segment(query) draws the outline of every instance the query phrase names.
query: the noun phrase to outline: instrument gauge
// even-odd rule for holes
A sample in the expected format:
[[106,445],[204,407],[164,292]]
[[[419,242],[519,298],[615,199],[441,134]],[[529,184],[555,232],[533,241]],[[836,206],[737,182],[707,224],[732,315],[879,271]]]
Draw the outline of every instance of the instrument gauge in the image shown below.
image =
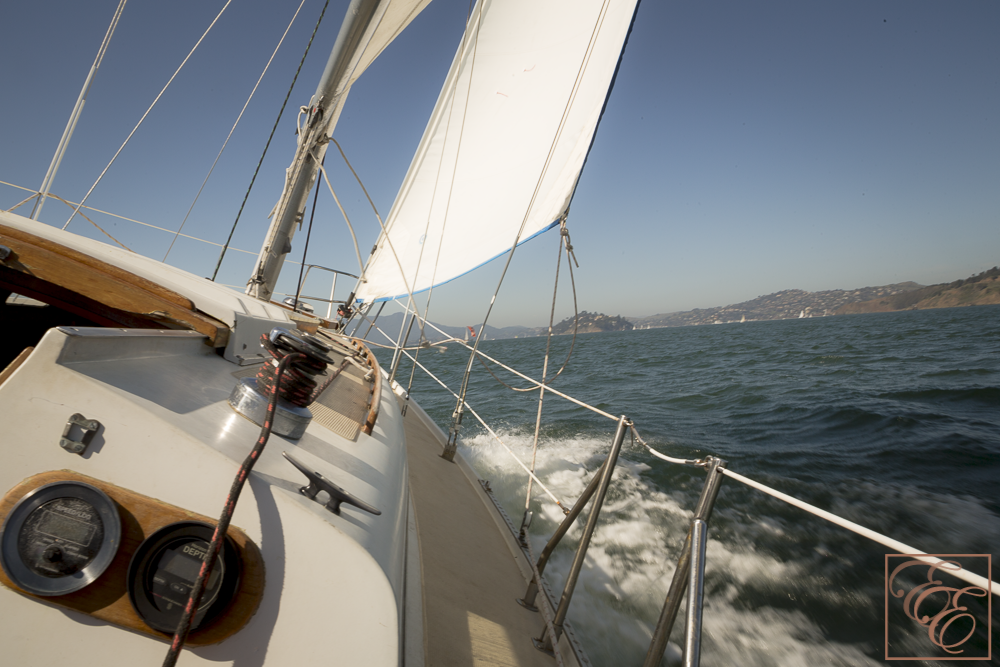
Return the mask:
[[82,589],[100,576],[108,568],[121,543],[121,522],[115,503],[101,490],[84,482],[64,481],[44,485],[26,494],[11,510],[0,529],[0,564],[13,583],[27,592],[41,596],[60,596]]
[[[140,545],[130,564],[127,583],[129,597],[134,609],[151,628],[169,634],[174,633],[207,554],[214,527],[203,522],[186,521],[168,525],[155,532]],[[192,623],[192,630],[215,617],[228,606],[239,584],[241,566],[236,547],[227,536],[211,573]]]

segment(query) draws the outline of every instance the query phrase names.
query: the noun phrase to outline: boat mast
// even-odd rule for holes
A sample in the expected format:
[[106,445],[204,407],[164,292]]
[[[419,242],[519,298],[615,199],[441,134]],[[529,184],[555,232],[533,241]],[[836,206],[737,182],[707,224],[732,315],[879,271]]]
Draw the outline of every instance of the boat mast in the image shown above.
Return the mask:
[[304,126],[299,129],[298,147],[294,159],[287,170],[284,190],[274,209],[272,222],[264,241],[256,266],[247,286],[246,294],[265,301],[270,300],[286,255],[291,251],[291,242],[296,230],[301,224],[308,193],[314,182],[347,95],[353,70],[357,63],[357,54],[365,46],[361,43],[383,0],[352,0],[316,91],[310,101]]
[[91,85],[103,58],[127,0],[120,0],[119,4],[97,54],[95,60],[90,69],[55,152],[47,172],[39,189],[39,194],[29,217],[34,220],[38,220],[43,206],[76,126],[87,98]]

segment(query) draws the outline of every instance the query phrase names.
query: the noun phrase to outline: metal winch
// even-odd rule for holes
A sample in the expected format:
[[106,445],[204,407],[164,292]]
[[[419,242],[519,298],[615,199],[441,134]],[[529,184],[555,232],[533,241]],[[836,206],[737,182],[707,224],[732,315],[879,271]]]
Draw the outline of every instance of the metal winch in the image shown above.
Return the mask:
[[332,348],[315,336],[293,333],[285,328],[274,328],[270,333],[261,336],[261,344],[273,358],[264,363],[255,377],[243,378],[238,381],[228,400],[233,409],[256,424],[263,426],[267,414],[269,401],[274,391],[277,366],[288,354],[299,353],[306,357],[290,363],[281,379],[272,426],[272,433],[292,439],[298,439],[303,435],[313,416],[308,407],[316,397],[317,376],[325,375],[327,365],[334,362],[330,355]]

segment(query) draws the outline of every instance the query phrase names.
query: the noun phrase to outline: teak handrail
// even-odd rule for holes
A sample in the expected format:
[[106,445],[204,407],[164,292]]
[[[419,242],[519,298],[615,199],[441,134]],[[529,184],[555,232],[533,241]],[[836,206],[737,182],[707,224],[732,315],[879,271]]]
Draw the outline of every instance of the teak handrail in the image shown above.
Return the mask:
[[104,324],[132,327],[155,327],[192,330],[207,335],[213,348],[226,346],[230,331],[227,325],[197,310],[193,302],[182,295],[152,281],[74,249],[24,231],[0,224],[0,243],[12,251],[0,264],[0,285]]

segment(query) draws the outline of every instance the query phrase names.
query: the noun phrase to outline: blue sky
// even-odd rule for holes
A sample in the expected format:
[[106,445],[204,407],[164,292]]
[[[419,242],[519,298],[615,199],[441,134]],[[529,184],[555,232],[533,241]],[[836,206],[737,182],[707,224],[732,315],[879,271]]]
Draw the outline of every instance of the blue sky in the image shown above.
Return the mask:
[[[783,289],[848,289],[911,279],[926,284],[955,280],[1000,263],[1000,2],[981,0],[962,2],[646,2],[641,7],[615,88],[572,207],[569,224],[578,259],[577,288],[581,309],[633,316],[731,304]],[[177,229],[247,95],[298,3],[235,0],[87,203],[166,228]],[[0,44],[0,180],[37,189],[117,2],[104,0],[83,3],[40,0],[0,5],[5,38]],[[461,34],[468,3],[436,0],[354,86],[336,134],[383,215],[387,213],[415,149]],[[223,2],[130,0],[104,61],[53,190],[78,202]],[[322,3],[309,0],[186,225],[184,232],[220,243],[228,232]],[[238,227],[236,247],[257,253],[292,152],[295,112],[312,95],[347,3],[333,0]],[[539,326],[548,320],[557,238],[549,232],[518,250],[490,324]],[[502,267],[496,262],[435,292],[432,319],[449,324],[480,322]],[[357,266],[350,239],[328,193],[322,192],[308,261],[354,272]],[[378,225],[335,150],[326,164],[359,234],[363,255],[374,242]],[[171,235],[97,215],[93,218],[132,249],[162,259]],[[200,275],[210,275],[219,251],[212,246],[181,239],[167,260]],[[252,255],[229,253],[219,279],[243,286],[254,262]],[[42,221],[62,226],[70,209],[49,200]],[[7,209],[28,194],[0,184],[0,207]],[[78,218],[69,230],[97,238],[101,234]],[[292,290],[297,266],[284,271],[278,291]],[[556,319],[572,314],[572,300],[563,290]],[[322,294],[328,287],[315,280],[305,291]],[[298,235],[293,256],[299,258],[305,235]]]

